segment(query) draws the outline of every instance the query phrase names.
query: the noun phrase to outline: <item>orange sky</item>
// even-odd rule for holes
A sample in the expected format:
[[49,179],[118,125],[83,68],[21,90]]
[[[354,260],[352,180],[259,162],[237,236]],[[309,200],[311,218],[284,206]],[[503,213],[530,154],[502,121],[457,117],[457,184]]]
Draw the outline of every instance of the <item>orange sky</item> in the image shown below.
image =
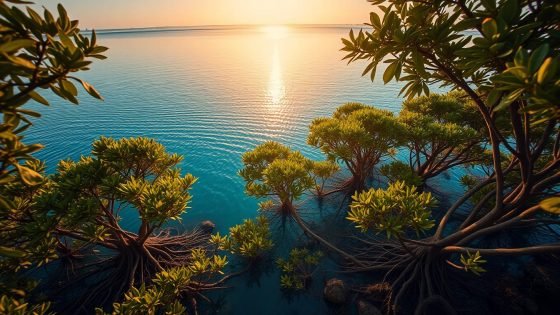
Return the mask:
[[222,25],[247,24],[360,24],[367,21],[372,7],[366,0],[86,0],[36,0],[36,4],[45,6],[53,10],[58,2],[62,2],[73,19],[79,19],[83,28],[116,28],[162,26]]

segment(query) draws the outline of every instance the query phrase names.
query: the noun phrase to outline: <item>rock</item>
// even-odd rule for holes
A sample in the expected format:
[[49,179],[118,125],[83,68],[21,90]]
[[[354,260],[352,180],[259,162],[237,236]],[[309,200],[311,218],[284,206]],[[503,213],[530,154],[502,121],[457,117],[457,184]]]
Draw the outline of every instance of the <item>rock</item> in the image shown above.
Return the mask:
[[366,287],[367,298],[372,301],[377,302],[385,302],[391,292],[391,287],[389,283],[385,282],[380,282],[382,283],[378,283],[370,285]]
[[212,233],[216,225],[211,221],[207,220],[200,223],[200,227],[204,232],[208,233]]
[[346,301],[347,295],[347,290],[345,286],[343,281],[335,278],[328,280],[325,286],[324,291],[324,298],[329,302],[335,304],[342,304]]
[[368,302],[363,300],[359,300],[357,304],[358,304],[358,314],[361,315],[382,315],[382,313],[377,307],[372,304]]

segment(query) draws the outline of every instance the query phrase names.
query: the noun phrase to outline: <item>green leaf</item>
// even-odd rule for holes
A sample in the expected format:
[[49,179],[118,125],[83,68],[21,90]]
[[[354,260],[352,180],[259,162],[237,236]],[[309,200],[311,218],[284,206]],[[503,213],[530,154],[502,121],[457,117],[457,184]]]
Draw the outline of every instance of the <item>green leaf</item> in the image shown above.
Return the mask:
[[61,19],[67,19],[68,17],[68,15],[65,9],[62,4],[59,3],[57,6],[57,8],[59,15]]
[[26,115],[38,118],[41,117],[41,114],[37,112],[31,110],[23,109],[17,109],[16,112]]
[[526,89],[521,88],[516,90],[515,90],[506,96],[502,98],[502,100],[498,106],[493,110],[495,111],[499,111],[507,107],[521,96],[525,90]]
[[32,70],[36,68],[35,65],[28,60],[23,58],[7,54],[2,55],[15,65],[30,69],[32,69]]
[[528,67],[529,71],[531,74],[537,71],[545,59],[548,54],[550,49],[548,44],[543,44],[533,51],[529,59],[529,63]]
[[71,82],[67,80],[63,80],[62,82],[61,80],[61,86],[63,90],[69,93],[73,96],[77,96],[78,92],[75,86]]
[[381,27],[381,22],[379,17],[375,12],[371,12],[370,15],[370,21],[373,27],[377,28],[375,29],[380,29]]
[[524,66],[527,59],[528,58],[527,53],[524,49],[520,48],[519,48],[514,58],[514,65],[519,67],[520,66]]
[[362,73],[362,76],[364,76],[370,72],[375,66],[375,63],[373,62],[371,62],[365,69]]
[[71,53],[75,53],[74,52],[76,48],[73,41],[67,36],[63,34],[59,34],[59,37],[61,41],[64,45],[66,47],[70,50]]
[[26,8],[26,9],[29,15],[32,19],[35,24],[42,26],[43,24],[43,20],[39,14],[29,7]]
[[109,48],[102,46],[95,46],[97,47],[93,48],[92,53],[95,54],[99,54],[104,52],[108,50]]
[[377,64],[376,64],[371,71],[370,76],[371,81],[374,82],[376,74],[377,73],[376,68]]
[[385,84],[386,84],[392,80],[392,79],[395,75],[398,68],[398,61],[395,61],[389,65],[386,69],[383,75],[383,79]]
[[496,10],[496,0],[481,0],[482,5],[489,11],[493,11]]
[[511,23],[516,20],[519,16],[521,12],[519,5],[518,0],[509,0],[504,3],[501,8],[499,12],[499,16],[501,16],[507,23]]
[[539,69],[537,73],[537,82],[538,84],[542,84],[547,81],[548,81],[548,79],[553,77],[556,71],[555,67],[558,63],[554,61],[553,57],[548,57],[542,64]]
[[539,203],[539,204],[544,211],[554,214],[560,214],[560,197],[553,197],[544,200]]
[[414,62],[415,69],[422,75],[427,75],[425,68],[423,56],[417,51],[415,51],[412,53],[412,57]]
[[490,39],[491,38],[496,34],[497,34],[498,30],[497,24],[495,20],[491,18],[486,18],[482,23],[482,32],[485,36],[485,37]]
[[42,178],[43,178],[40,174],[33,170],[24,166],[18,165],[20,164],[15,164],[16,168],[17,168],[22,180],[26,185],[30,185],[31,186],[36,185],[41,182]]
[[16,39],[18,40],[8,41],[0,45],[0,53],[9,53],[24,48],[29,48],[34,46],[34,41],[29,39]]
[[29,96],[34,100],[37,102],[48,106],[49,104],[49,102],[38,93],[34,91],[30,91],[32,92],[29,92]]
[[96,31],[94,30],[92,30],[91,39],[91,45],[92,47],[96,45],[97,41]]
[[25,256],[25,252],[24,252],[20,250],[3,246],[0,246],[0,256],[2,256],[12,258],[21,258]]
[[103,55],[97,54],[92,54],[88,56],[94,58],[101,60],[107,59],[107,57]]
[[103,98],[99,93],[93,86],[86,82],[82,80],[79,81],[82,83],[82,84],[87,93],[91,95],[91,96],[101,100],[103,100]]

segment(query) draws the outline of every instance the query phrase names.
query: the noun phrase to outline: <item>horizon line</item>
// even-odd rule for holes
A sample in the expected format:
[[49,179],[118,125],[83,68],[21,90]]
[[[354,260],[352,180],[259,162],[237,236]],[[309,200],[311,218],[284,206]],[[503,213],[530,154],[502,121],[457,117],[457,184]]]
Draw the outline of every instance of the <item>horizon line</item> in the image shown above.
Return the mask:
[[299,28],[339,28],[348,27],[365,26],[365,23],[353,24],[344,24],[336,23],[332,24],[326,23],[308,23],[310,24],[302,23],[296,23],[292,24],[219,24],[197,25],[167,26],[157,26],[135,27],[111,28],[90,28],[86,27],[80,31],[87,32],[95,31],[96,32],[117,32],[121,31],[164,30],[210,30],[229,29],[242,29],[258,27],[281,26]]

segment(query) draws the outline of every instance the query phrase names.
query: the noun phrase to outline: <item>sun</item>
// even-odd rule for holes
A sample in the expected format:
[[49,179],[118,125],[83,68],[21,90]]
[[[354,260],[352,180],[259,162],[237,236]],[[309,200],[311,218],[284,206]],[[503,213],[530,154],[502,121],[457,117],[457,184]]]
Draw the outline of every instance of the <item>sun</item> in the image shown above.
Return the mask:
[[281,25],[272,25],[270,26],[264,26],[260,28],[260,31],[264,33],[270,38],[275,39],[279,39],[283,38],[287,36],[289,32],[289,27]]

